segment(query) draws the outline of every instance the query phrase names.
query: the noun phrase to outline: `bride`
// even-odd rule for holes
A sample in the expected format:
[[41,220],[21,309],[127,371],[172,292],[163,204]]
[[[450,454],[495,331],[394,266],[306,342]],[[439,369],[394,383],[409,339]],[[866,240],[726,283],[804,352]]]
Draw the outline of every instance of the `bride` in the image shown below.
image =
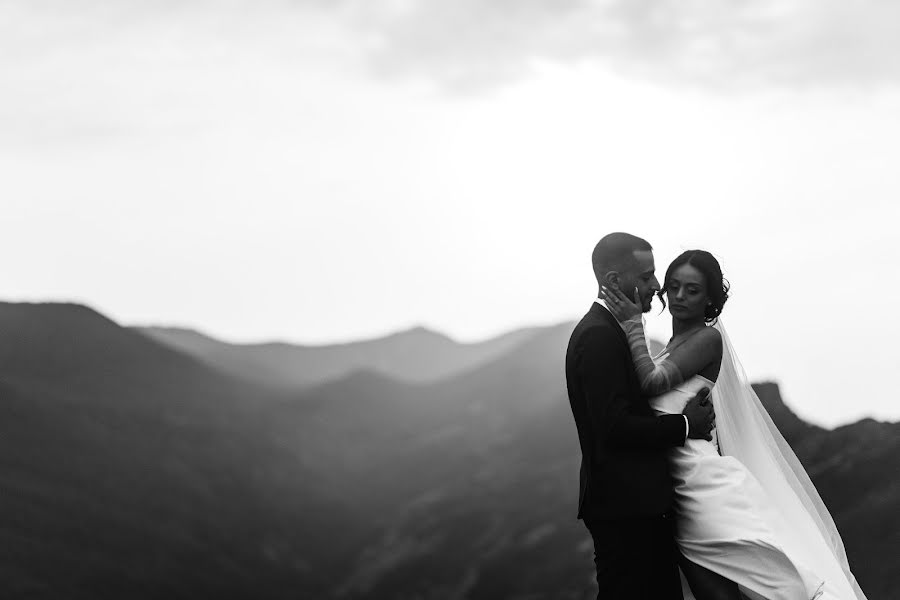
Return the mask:
[[710,387],[717,423],[712,440],[688,439],[683,446],[671,449],[669,456],[675,491],[676,539],[684,559],[681,563],[685,598],[736,600],[746,597],[755,600],[866,600],[850,569],[841,539],[825,506],[802,466],[765,411],[747,380],[719,318],[730,289],[715,258],[708,251],[690,250],[677,257],[667,270],[659,296],[672,315],[673,338],[658,356],[650,358],[641,320],[642,306],[636,294],[634,303],[621,290],[603,288],[600,295],[626,332],[641,387],[657,414],[680,414],[686,402],[704,387]]

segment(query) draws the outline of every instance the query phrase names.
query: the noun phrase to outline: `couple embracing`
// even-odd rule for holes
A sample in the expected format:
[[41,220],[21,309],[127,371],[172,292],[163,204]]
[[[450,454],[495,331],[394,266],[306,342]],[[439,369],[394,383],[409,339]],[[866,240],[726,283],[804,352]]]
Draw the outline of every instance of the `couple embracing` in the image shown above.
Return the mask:
[[[746,378],[719,318],[729,294],[718,261],[708,251],[685,251],[667,268],[662,287],[656,277],[652,247],[647,241],[626,233],[611,233],[598,242],[591,258],[599,287],[598,296],[571,336],[566,357],[567,386],[582,453],[578,513],[593,538],[599,599],[796,600],[866,600],[849,568],[841,537],[809,477],[769,417]],[[659,355],[651,357],[643,330],[642,314],[649,311],[655,294],[672,315],[673,337]]]

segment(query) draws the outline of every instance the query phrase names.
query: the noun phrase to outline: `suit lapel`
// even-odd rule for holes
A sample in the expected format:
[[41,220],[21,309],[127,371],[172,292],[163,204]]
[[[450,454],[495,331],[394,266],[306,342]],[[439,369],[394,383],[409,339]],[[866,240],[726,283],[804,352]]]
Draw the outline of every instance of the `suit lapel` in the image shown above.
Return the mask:
[[595,302],[592,306],[589,312],[596,318],[605,322],[617,332],[618,336],[622,342],[624,352],[627,357],[627,363],[632,366],[627,371],[627,378],[634,389],[637,390],[636,396],[641,396],[640,387],[637,380],[637,376],[633,366],[633,359],[626,335],[624,331],[615,318],[605,307]]

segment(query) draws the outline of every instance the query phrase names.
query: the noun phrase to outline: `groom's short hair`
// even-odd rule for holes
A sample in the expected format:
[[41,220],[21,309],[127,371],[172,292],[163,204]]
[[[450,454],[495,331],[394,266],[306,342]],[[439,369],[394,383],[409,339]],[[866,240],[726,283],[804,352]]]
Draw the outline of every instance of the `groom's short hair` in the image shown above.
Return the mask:
[[592,265],[597,282],[601,282],[608,271],[616,271],[621,272],[626,270],[633,264],[635,251],[652,251],[652,247],[646,240],[624,232],[613,232],[603,237],[596,245],[592,254]]

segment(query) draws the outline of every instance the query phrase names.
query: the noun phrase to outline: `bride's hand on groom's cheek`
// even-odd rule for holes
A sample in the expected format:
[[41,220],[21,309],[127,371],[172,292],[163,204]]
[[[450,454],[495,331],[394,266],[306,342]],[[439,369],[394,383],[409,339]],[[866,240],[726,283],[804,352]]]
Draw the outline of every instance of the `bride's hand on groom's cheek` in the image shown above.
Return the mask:
[[601,299],[605,301],[608,308],[613,315],[618,321],[622,322],[634,319],[640,316],[643,312],[638,290],[636,287],[634,290],[634,297],[631,301],[620,289],[601,286],[600,293]]

